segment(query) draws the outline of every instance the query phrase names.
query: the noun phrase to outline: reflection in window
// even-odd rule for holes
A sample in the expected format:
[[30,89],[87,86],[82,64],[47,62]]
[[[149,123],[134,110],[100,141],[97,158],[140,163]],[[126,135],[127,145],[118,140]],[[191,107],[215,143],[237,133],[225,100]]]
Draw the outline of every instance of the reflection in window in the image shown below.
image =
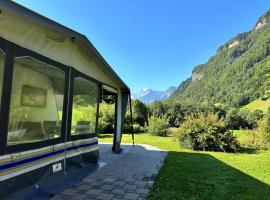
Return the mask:
[[0,105],[1,103],[2,88],[3,83],[3,79],[4,67],[5,55],[0,49]]
[[74,135],[82,134],[93,133],[95,132],[96,124],[97,106],[98,96],[98,85],[85,79],[80,77],[78,77],[74,79],[73,97],[72,118],[72,125],[71,134]]
[[11,144],[21,142],[30,142],[51,139],[60,137],[62,115],[64,91],[65,75],[64,71],[52,66],[46,64],[29,57],[24,57],[22,58],[16,58],[14,64],[11,101],[10,107],[8,139],[8,144]]

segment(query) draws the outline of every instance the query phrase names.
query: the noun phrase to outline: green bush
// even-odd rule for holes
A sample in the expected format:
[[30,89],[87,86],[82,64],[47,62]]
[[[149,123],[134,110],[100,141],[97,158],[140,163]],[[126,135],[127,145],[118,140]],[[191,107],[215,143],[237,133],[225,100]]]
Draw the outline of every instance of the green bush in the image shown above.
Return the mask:
[[[133,127],[134,133],[143,133],[145,132],[145,128],[141,126],[138,124],[133,124]],[[131,133],[132,131],[132,129],[131,124],[129,124],[125,123],[124,128],[124,132],[127,133]]]
[[258,149],[270,149],[270,134],[268,131],[267,122],[267,118],[263,119],[262,119],[257,122],[258,126],[259,127],[255,130],[243,130],[244,133],[238,139],[241,145]]
[[229,109],[226,114],[225,123],[228,128],[229,129],[234,130],[238,130],[242,128],[249,128],[249,125],[245,117],[244,117],[246,113],[247,112],[243,112],[240,116],[239,111],[240,110],[234,109]]
[[239,145],[231,131],[226,128],[225,124],[223,119],[219,119],[217,115],[211,114],[199,114],[195,116],[189,116],[183,123],[180,128],[178,128],[176,132],[174,129],[174,136],[179,139],[180,145],[184,148],[195,150],[215,151],[234,152],[238,151]]
[[148,131],[150,135],[157,136],[167,136],[168,133],[167,122],[166,118],[162,117],[157,117],[153,116],[149,118],[149,124],[147,128]]
[[134,124],[133,126],[134,130],[134,133],[141,133],[145,132],[145,128],[141,126],[138,124]]
[[244,134],[238,139],[241,145],[247,147],[249,147],[257,149],[269,149],[270,145],[269,144],[269,138],[265,133],[265,132],[256,131],[250,130],[244,130]]
[[114,120],[115,114],[114,109],[114,105],[112,104],[101,103],[99,106],[99,118],[98,127],[99,133],[113,133],[114,131]]

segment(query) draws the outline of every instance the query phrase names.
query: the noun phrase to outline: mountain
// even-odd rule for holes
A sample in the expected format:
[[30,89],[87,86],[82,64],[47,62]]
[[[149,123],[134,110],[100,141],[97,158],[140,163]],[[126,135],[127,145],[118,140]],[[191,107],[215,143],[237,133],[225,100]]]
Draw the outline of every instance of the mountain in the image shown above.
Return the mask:
[[270,27],[270,9],[265,14],[260,17],[252,30],[237,35],[218,48],[215,55],[209,58],[209,60],[204,64],[199,65],[194,68],[191,76],[180,84],[175,92],[171,95],[170,99],[174,101],[183,102],[197,102],[224,105],[230,107],[240,107],[249,103],[259,98],[269,98],[270,94]]
[[170,97],[173,92],[178,88],[175,87],[171,87],[164,91],[158,91],[147,88],[143,89],[137,93],[134,93],[132,96],[133,99],[138,99],[145,103],[150,103],[154,101],[163,100],[164,100]]

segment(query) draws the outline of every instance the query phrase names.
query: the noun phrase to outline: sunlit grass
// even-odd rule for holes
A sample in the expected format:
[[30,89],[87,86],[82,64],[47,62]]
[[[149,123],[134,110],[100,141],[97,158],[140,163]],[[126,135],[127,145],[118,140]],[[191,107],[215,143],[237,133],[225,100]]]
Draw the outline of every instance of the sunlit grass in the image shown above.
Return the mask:
[[266,100],[257,99],[248,104],[242,107],[241,110],[250,110],[248,111],[262,110],[264,114],[265,113],[266,114],[268,109],[270,106],[270,99]]

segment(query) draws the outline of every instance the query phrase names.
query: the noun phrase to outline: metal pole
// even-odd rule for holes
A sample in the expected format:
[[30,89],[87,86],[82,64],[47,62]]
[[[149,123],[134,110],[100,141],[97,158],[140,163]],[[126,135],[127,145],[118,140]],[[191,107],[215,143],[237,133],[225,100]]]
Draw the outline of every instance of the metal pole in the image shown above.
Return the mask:
[[129,91],[129,98],[130,112],[131,122],[132,136],[132,141],[134,147],[134,132],[133,121],[132,110],[132,106],[131,95]]

